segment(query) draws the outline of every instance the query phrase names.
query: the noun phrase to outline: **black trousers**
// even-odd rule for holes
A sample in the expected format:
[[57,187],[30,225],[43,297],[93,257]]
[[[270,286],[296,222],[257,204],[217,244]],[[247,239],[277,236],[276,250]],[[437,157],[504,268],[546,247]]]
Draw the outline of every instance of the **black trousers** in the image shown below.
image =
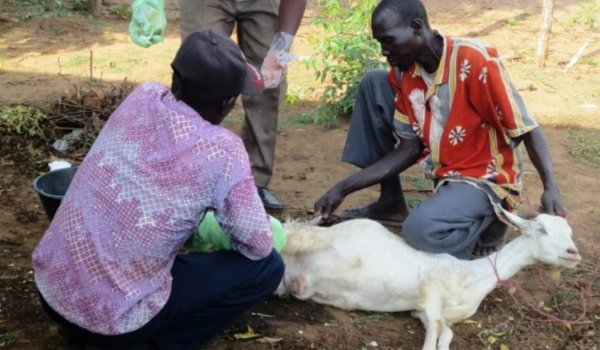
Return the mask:
[[177,256],[171,271],[173,278],[171,295],[163,309],[147,324],[134,332],[113,336],[108,336],[92,333],[67,321],[57,313],[41,298],[43,308],[54,321],[70,330],[77,339],[91,345],[107,349],[126,348],[140,342],[148,340],[152,341],[162,350],[195,350],[210,339],[214,335],[232,322],[245,311],[274,292],[283,278],[285,264],[274,249],[269,256],[258,261],[252,261],[233,251],[222,251],[210,253],[198,253]]

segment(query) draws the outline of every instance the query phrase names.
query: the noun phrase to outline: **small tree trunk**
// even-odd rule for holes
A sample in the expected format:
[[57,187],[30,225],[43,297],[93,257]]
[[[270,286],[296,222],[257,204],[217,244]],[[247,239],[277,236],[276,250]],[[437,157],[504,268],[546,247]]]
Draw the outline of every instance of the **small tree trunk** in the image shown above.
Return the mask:
[[537,63],[540,68],[544,66],[546,61],[551,30],[553,17],[553,8],[554,0],[543,0],[542,20],[540,36],[539,36],[536,56],[537,58]]
[[96,17],[100,17],[102,13],[102,0],[88,0],[88,9],[92,16]]

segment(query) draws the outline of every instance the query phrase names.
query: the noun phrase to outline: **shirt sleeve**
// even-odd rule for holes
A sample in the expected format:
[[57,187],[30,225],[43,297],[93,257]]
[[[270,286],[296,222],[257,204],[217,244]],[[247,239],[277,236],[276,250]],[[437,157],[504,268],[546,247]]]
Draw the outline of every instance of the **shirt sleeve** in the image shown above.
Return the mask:
[[496,129],[504,134],[507,142],[512,145],[512,140],[536,128],[538,124],[529,113],[522,98],[512,83],[502,63],[494,50],[481,53],[469,54],[461,64],[461,75],[468,71],[469,65],[472,70],[469,75],[469,87],[470,101],[485,121],[492,124]]
[[269,255],[273,248],[273,238],[270,220],[265,210],[255,185],[254,180],[250,172],[250,163],[242,142],[238,139],[232,147],[232,151],[226,154],[223,170],[215,188],[215,216],[220,226],[230,238],[232,249],[252,260],[258,260]]
[[395,103],[395,107],[393,125],[396,133],[398,137],[410,139],[418,137],[410,122],[404,103],[402,98],[400,98],[401,92],[400,84],[398,79],[401,78],[402,73],[398,71],[396,67],[392,67],[388,74],[388,79],[393,89],[397,96]]

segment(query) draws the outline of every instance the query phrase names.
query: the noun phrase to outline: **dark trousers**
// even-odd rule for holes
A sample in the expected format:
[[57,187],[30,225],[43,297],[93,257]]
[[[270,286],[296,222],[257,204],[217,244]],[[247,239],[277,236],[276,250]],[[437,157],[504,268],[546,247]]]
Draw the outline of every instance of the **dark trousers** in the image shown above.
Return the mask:
[[79,340],[87,344],[109,349],[126,348],[142,341],[151,340],[161,349],[186,350],[195,350],[210,339],[214,335],[232,322],[245,311],[274,292],[281,281],[284,273],[284,262],[274,249],[270,255],[260,261],[252,261],[235,252],[225,251],[210,253],[198,253],[177,256],[171,271],[173,278],[171,295],[163,309],[147,324],[134,332],[115,336],[106,336],[92,333],[67,321],[48,306],[42,298],[42,305],[51,318],[60,325],[65,327]]
[[[205,0],[180,0],[180,23],[182,39],[195,31],[210,28],[225,36],[230,37],[235,27],[237,34],[237,42],[248,62],[259,70],[269,50],[273,39],[277,31],[280,0],[241,1]],[[267,187],[270,183],[273,172],[277,131],[279,105],[285,96],[287,87],[285,76],[281,83],[278,87],[264,90],[262,94],[255,96],[241,96],[245,112],[245,116],[240,135],[250,159],[252,173],[256,185],[260,187]]]

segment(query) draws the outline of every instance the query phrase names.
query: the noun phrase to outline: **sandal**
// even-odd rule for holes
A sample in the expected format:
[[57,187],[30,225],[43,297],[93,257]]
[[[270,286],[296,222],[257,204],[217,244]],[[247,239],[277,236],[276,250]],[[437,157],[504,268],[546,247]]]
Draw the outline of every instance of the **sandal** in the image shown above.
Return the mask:
[[344,210],[337,214],[333,214],[341,221],[345,221],[355,219],[368,219],[376,221],[383,225],[393,227],[401,228],[404,220],[395,220],[387,218],[379,218],[372,214],[369,209],[369,206],[364,206],[360,207],[355,207]]

